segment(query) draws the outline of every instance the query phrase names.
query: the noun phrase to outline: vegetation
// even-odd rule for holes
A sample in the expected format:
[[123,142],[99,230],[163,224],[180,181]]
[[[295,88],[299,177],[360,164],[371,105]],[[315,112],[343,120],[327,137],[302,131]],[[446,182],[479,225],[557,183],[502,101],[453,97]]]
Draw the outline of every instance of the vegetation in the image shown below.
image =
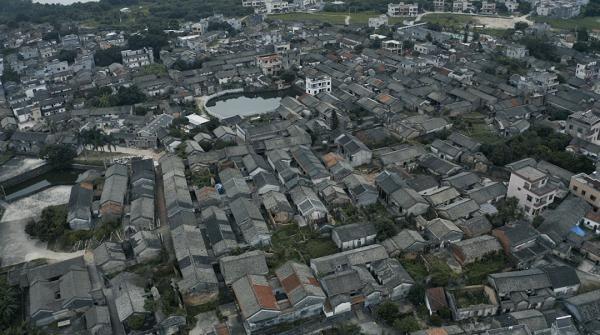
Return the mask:
[[569,135],[557,133],[553,129],[545,127],[535,127],[527,131],[510,139],[504,143],[486,144],[482,145],[482,152],[489,158],[491,162],[498,166],[503,166],[507,164],[527,157],[531,157],[540,160],[544,160],[570,171],[575,172],[584,172],[589,173],[595,170],[594,163],[584,156],[571,153],[564,150],[569,143],[571,139]]
[[364,207],[358,207],[349,205],[340,209],[340,214],[344,223],[348,223],[369,222],[374,224],[377,231],[377,240],[383,240],[393,236],[398,232],[398,228],[394,222],[394,219],[383,205],[379,203]]
[[20,308],[19,301],[19,293],[16,288],[9,285],[7,281],[5,276],[0,276],[0,330],[5,330],[11,326],[14,322],[14,320],[17,316]]
[[122,86],[114,93],[110,87],[104,87],[98,88],[91,98],[89,104],[95,107],[104,107],[119,106],[132,105],[146,101],[146,97],[137,86],[133,85],[129,87]]
[[116,151],[116,140],[111,134],[107,134],[102,130],[98,128],[94,127],[95,128],[81,130],[77,135],[77,142],[85,148],[92,147],[94,151],[99,149],[103,151],[105,146],[107,146],[110,152],[114,146]]
[[541,22],[549,24],[552,28],[559,29],[574,31],[579,28],[584,27],[591,30],[594,29],[600,29],[600,12],[599,14],[592,16],[572,18],[573,19],[562,19],[546,17],[537,16],[533,18],[536,22]]
[[335,328],[331,329],[331,331],[324,331],[323,334],[330,335],[358,335],[362,334],[360,326],[354,323],[345,323],[340,325],[336,325]]
[[[349,23],[357,25],[366,25],[369,18],[380,15],[382,13],[371,11],[366,11],[354,10],[348,14],[348,11],[329,11],[310,13],[302,12],[298,12],[282,14],[270,15],[269,18],[285,21],[308,21],[319,22],[336,25],[344,25],[346,22],[346,17],[350,16]],[[395,18],[389,18],[389,24],[400,24],[404,18]],[[387,4],[386,6],[386,12],[387,10]]]
[[20,75],[9,66],[11,65],[6,64],[3,72],[1,77],[1,82],[5,83],[10,82],[19,82],[20,80]]
[[515,221],[523,218],[524,214],[523,210],[518,206],[518,198],[510,197],[505,199],[497,205],[498,213],[488,217],[490,221],[494,227],[501,227],[507,223]]
[[57,56],[59,61],[66,61],[70,64],[72,64],[77,56],[77,52],[73,50],[67,50],[63,49],[59,51]]
[[408,315],[398,319],[396,319],[393,324],[393,327],[399,331],[404,334],[420,330],[421,329],[417,320],[414,316],[410,315]]
[[96,51],[94,55],[94,60],[96,65],[101,67],[105,67],[110,65],[114,63],[122,63],[122,57],[121,53],[122,49],[117,47],[112,47],[110,48]]
[[56,206],[51,206],[44,209],[39,220],[31,222],[26,226],[25,231],[31,236],[37,238],[43,242],[55,240],[62,236],[68,228],[67,220],[67,210],[66,205],[60,205]]
[[385,301],[378,306],[375,310],[375,315],[390,325],[394,323],[394,322],[400,315],[399,309],[397,305],[391,301]]
[[143,314],[134,314],[127,319],[125,323],[127,327],[131,330],[139,330],[143,329],[145,322],[146,316]]
[[531,56],[541,60],[553,62],[560,62],[560,57],[556,53],[555,48],[547,39],[543,38],[533,38],[529,37],[531,38],[526,38],[521,41],[527,48]]
[[503,253],[498,253],[496,254],[489,255],[478,261],[470,264],[466,266],[463,270],[463,274],[468,285],[475,285],[482,284],[486,279],[489,274],[500,272],[504,269],[507,263],[506,258]]
[[49,165],[56,169],[63,170],[71,166],[72,163],[77,154],[75,150],[72,146],[68,145],[56,144],[51,144],[44,147],[39,154],[40,158],[44,159],[48,161]]
[[329,255],[337,252],[337,248],[331,239],[322,237],[316,232],[307,227],[300,227],[296,224],[289,224],[275,230],[272,236],[272,242],[270,248],[272,256],[268,258],[269,268],[273,270],[287,261],[292,260],[298,261],[304,263],[308,263],[310,259]]
[[402,265],[416,282],[423,282],[428,275],[428,271],[424,263],[419,259],[400,258],[400,261]]

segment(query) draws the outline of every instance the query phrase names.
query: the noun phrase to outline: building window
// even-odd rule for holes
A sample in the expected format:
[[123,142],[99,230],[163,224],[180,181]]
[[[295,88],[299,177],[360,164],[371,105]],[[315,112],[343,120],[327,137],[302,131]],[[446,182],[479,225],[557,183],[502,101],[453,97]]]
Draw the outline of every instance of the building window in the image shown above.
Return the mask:
[[573,191],[577,191],[578,189],[578,187],[577,186],[573,186],[572,190],[573,188]]
[[527,201],[530,202],[532,201],[532,196],[528,195],[527,196]]
[[582,190],[581,193],[581,195],[585,196],[586,195],[586,191],[584,190]]
[[595,201],[596,201],[596,196],[592,195],[590,195],[590,200]]

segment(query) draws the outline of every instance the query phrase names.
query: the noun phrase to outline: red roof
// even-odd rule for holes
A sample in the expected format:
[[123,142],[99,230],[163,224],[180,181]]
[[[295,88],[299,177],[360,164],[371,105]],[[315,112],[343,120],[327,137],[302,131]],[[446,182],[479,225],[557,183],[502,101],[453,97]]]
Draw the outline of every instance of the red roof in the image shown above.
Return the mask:
[[262,308],[269,309],[278,309],[276,301],[270,286],[268,286],[253,284],[253,287],[257,301]]

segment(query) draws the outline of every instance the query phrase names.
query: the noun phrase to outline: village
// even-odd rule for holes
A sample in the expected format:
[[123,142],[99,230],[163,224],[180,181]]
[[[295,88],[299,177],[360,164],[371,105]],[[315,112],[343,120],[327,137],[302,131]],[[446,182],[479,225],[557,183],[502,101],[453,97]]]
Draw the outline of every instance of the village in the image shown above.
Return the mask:
[[[240,18],[214,12],[198,21],[169,23],[169,27],[148,23],[146,29],[133,32],[73,22],[0,24],[0,292],[0,334],[256,334],[567,335],[600,333],[600,66],[600,29],[559,29],[534,18],[572,19],[584,14],[589,2],[570,0],[536,2],[443,0],[390,3],[363,23],[350,11],[342,22],[323,22],[329,10],[345,4],[316,1],[240,0],[238,6],[249,14]],[[453,27],[427,20],[428,15],[454,15]],[[507,29],[485,25],[496,17],[516,23]],[[137,16],[135,6],[120,8],[121,21]]]

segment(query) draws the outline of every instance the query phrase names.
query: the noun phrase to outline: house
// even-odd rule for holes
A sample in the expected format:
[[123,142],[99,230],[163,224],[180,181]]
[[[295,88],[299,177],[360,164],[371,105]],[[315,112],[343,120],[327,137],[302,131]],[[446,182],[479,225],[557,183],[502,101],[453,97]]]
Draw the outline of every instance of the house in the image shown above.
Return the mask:
[[83,187],[79,184],[72,186],[68,204],[67,207],[68,212],[67,215],[67,222],[69,223],[69,227],[73,230],[88,230],[92,229],[92,208],[93,190]]
[[462,230],[466,237],[470,238],[479,236],[484,235],[488,233],[492,230],[492,226],[486,216],[482,215],[476,215],[469,219],[465,220],[458,220],[455,224]]
[[416,17],[418,14],[418,4],[406,4],[403,1],[397,4],[389,3],[388,8],[387,15],[391,17]]
[[454,257],[462,266],[482,260],[486,256],[498,253],[503,251],[502,246],[495,237],[487,235],[480,236],[460,241],[451,244],[452,253]]
[[132,273],[125,272],[118,275],[110,281],[115,299],[114,300],[119,322],[123,323],[127,331],[130,331],[128,321],[135,317],[140,317],[143,319],[151,313],[150,311],[146,311],[145,306],[146,298],[147,294],[144,289],[144,279]]
[[566,132],[574,138],[578,138],[597,145],[600,145],[600,135],[599,131],[600,127],[600,117],[595,110],[590,110],[586,111],[577,111],[569,115],[566,122]]
[[219,177],[220,179],[226,194],[229,199],[234,200],[241,197],[250,197],[252,193],[247,183],[240,170],[233,168],[227,168],[219,171]]
[[129,173],[127,165],[118,164],[114,164],[107,169],[105,175],[105,181],[100,200],[100,213],[104,220],[108,220],[120,217],[123,213],[124,209],[125,198],[127,194]]
[[581,283],[576,271],[573,267],[566,265],[550,265],[542,268],[546,273],[549,279],[553,292],[554,296],[561,298],[569,297],[575,295],[581,286]]
[[232,286],[236,301],[240,309],[245,330],[248,335],[266,328],[272,327],[281,323],[296,322],[318,315],[323,309],[323,305],[326,298],[325,293],[306,265],[294,262],[287,262],[275,271],[276,277],[271,280],[262,275],[247,275],[234,282]]
[[545,310],[554,306],[555,298],[552,293],[551,286],[549,279],[545,272],[540,269],[535,268],[533,269],[492,274],[488,275],[488,281],[491,287],[495,290],[498,301],[500,305],[499,312],[504,313],[529,309]]
[[583,200],[576,197],[570,196],[563,200],[557,208],[547,211],[542,214],[543,220],[542,224],[538,227],[539,232],[549,237],[557,245],[563,242],[568,242],[578,246],[582,241],[581,237],[587,233],[578,227],[582,222],[585,222],[584,218],[591,210],[591,206]]
[[348,134],[342,134],[335,139],[335,142],[338,146],[338,152],[349,162],[352,167],[355,167],[371,163],[372,153],[370,149],[362,142],[352,135]]
[[463,237],[463,233],[455,224],[450,221],[444,219],[438,218],[433,219],[433,220],[423,223],[425,235],[430,243],[431,244],[442,247],[449,243],[455,243],[460,241]]
[[132,69],[136,69],[144,66],[149,65],[154,63],[154,56],[152,48],[145,48],[137,50],[125,50],[121,51],[121,54],[123,62],[122,62],[125,67]]
[[269,76],[275,76],[279,74],[283,69],[283,59],[281,55],[277,54],[270,54],[257,57],[257,64],[263,74]]
[[368,206],[377,203],[378,197],[378,193],[376,189],[372,184],[368,183],[366,179],[361,175],[355,174],[351,174],[346,177],[343,180],[344,185],[355,205],[360,206]]
[[332,80],[330,76],[326,75],[322,75],[318,76],[307,76],[305,80],[306,81],[305,86],[305,92],[310,95],[316,95],[322,92],[331,92],[332,88]]
[[433,154],[427,154],[420,157],[419,161],[419,165],[429,171],[433,174],[443,177],[448,177],[459,172],[463,168],[458,165],[444,159],[438,157]]
[[527,222],[517,222],[508,224],[493,230],[491,234],[498,239],[502,245],[506,254],[514,261],[518,268],[528,268],[534,262],[541,259],[551,251],[552,243],[542,236]]
[[65,319],[65,312],[75,315],[93,307],[94,303],[91,280],[82,256],[72,259],[21,270],[20,277],[20,287],[28,289],[27,302],[27,309],[29,320],[39,328]]
[[268,269],[264,252],[260,250],[253,250],[234,256],[227,256],[219,258],[219,264],[221,272],[227,285],[230,285],[239,279],[247,275],[267,275],[270,269]]
[[462,199],[444,206],[437,207],[436,209],[440,217],[444,218],[448,220],[455,221],[459,219],[467,219],[472,216],[473,213],[477,212],[480,208],[478,204],[474,200],[466,198],[468,199]]
[[87,327],[87,331],[92,335],[106,335],[111,333],[112,329],[109,311],[107,306],[95,306],[87,310],[84,315],[85,323]]
[[531,166],[527,166],[512,172],[510,178],[507,193],[507,197],[513,197],[517,198],[519,205],[529,217],[533,217],[542,213],[547,208],[549,204],[553,202],[557,192],[556,188],[547,183],[549,178],[547,174]]
[[246,198],[241,197],[231,202],[230,208],[236,224],[242,235],[247,243],[253,246],[265,246],[270,244],[271,235],[267,225],[257,205],[253,201]]
[[234,232],[224,211],[218,207],[212,206],[202,209],[201,220],[206,228],[206,234],[216,257],[219,257],[232,251],[239,247]]
[[323,225],[327,224],[329,214],[327,209],[316,194],[311,188],[304,186],[297,186],[290,191],[290,196],[294,205],[304,220],[309,224],[315,228],[321,229]]
[[447,301],[444,288],[442,287],[434,287],[428,288],[425,292],[425,304],[429,312],[429,315],[433,315],[438,313],[440,311],[449,307]]
[[347,270],[355,266],[361,265],[368,266],[377,261],[380,261],[389,258],[388,254],[383,246],[378,244],[374,244],[344,251],[334,254],[312,259],[310,261],[310,266],[317,276],[323,276],[334,273]]
[[152,231],[141,231],[130,237],[129,242],[131,244],[135,258],[139,263],[154,260],[160,257],[162,250],[162,243],[157,233]]
[[268,172],[260,172],[254,176],[253,181],[255,185],[257,195],[261,195],[265,194],[269,192],[280,192],[280,185],[278,179],[272,173]]
[[377,231],[372,223],[354,223],[340,226],[333,228],[331,236],[333,241],[340,250],[344,250],[353,249],[375,243],[375,239],[377,235]]
[[[582,173],[571,176],[570,182],[569,189],[571,193],[587,202],[591,205],[593,210],[596,211],[600,208],[600,178],[597,177],[596,173],[588,174]],[[593,231],[595,227],[590,227]]]
[[463,149],[473,153],[479,151],[481,144],[470,137],[458,132],[452,132],[447,138],[447,140],[456,146]]
[[496,298],[494,290],[490,287],[485,285],[475,285],[458,289],[448,290],[446,292],[449,307],[452,312],[453,320],[458,321],[476,317],[486,317],[494,315],[497,313],[499,305]]
[[420,193],[433,207],[444,206],[452,203],[455,201],[459,200],[460,194],[454,187],[448,186],[443,186],[430,191],[425,191]]
[[499,182],[493,182],[484,186],[473,189],[466,192],[466,195],[473,200],[479,205],[488,204],[493,204],[506,197],[507,187],[503,183]]
[[94,261],[98,267],[104,274],[109,275],[122,271],[126,268],[128,264],[126,256],[123,247],[120,243],[112,242],[102,242],[93,252],[94,256]]
[[595,290],[572,297],[565,300],[564,304],[567,309],[584,328],[591,323],[595,323],[598,321],[600,314],[600,290]]
[[420,253],[424,251],[428,244],[426,240],[416,231],[407,229],[402,229],[399,233],[392,237],[385,240],[381,243],[389,254],[393,256],[406,252],[411,253]]
[[294,214],[294,210],[289,203],[285,194],[275,191],[271,191],[266,193],[262,197],[262,204],[266,210],[269,216],[271,222],[275,224],[285,224],[289,222],[292,218]]
[[457,161],[462,153],[461,149],[444,140],[437,139],[430,145],[430,150],[439,158],[451,161]]
[[144,230],[153,230],[155,227],[155,206],[153,198],[145,197],[139,197],[131,202],[130,219],[130,225],[128,229],[131,233]]
[[421,215],[427,212],[429,205],[423,197],[413,189],[408,187],[398,174],[385,170],[377,176],[375,182],[379,195],[380,199],[398,213],[402,215]]
[[330,176],[327,170],[321,162],[315,155],[309,147],[305,146],[300,146],[290,152],[300,171],[311,180],[313,184],[317,184],[325,180],[330,179]]

